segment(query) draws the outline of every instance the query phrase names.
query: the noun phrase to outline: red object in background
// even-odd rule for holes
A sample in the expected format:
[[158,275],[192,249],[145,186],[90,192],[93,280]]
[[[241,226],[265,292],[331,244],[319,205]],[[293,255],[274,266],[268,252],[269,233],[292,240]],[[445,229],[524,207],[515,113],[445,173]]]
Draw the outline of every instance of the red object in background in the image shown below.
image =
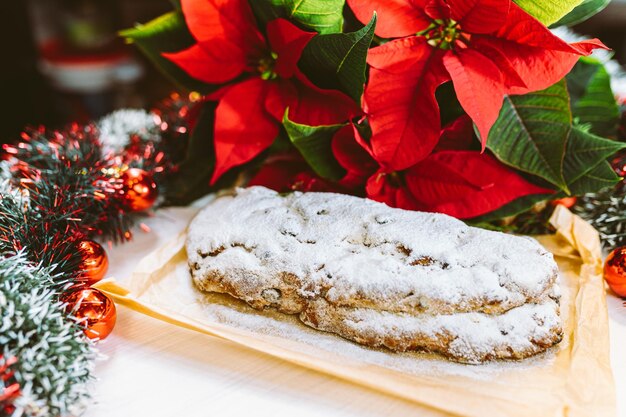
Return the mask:
[[132,85],[142,77],[144,71],[133,56],[128,48],[120,42],[115,42],[107,47],[92,51],[78,50],[68,45],[60,39],[51,39],[40,46],[39,68],[57,94],[58,107],[62,108],[66,118],[83,123],[99,118],[117,108],[134,104],[134,97],[125,97],[121,93],[124,85]]
[[146,210],[153,206],[158,196],[157,186],[152,176],[142,169],[134,168],[130,168],[121,174],[122,187],[121,192],[123,192],[126,204],[132,211],[141,211]]
[[112,331],[115,325],[116,319],[116,309],[112,300],[97,289],[89,288],[74,291],[63,297],[63,301],[67,304],[67,312],[77,319],[85,326],[84,334],[91,339],[105,339]]
[[13,378],[14,373],[11,368],[17,361],[16,356],[6,358],[0,353],[0,379],[2,382],[2,388],[0,388],[0,415],[12,415],[15,409],[12,403],[21,393],[20,386],[17,382],[9,383]]
[[[111,87],[119,78],[123,78],[124,74],[119,75],[132,66],[137,65],[129,48],[120,41],[113,42],[106,47],[93,50],[85,50],[77,49],[69,45],[61,39],[53,38],[40,45],[40,67],[44,74],[49,77],[54,87],[67,91],[78,92],[95,92],[105,90]],[[135,68],[130,69],[135,72],[142,71]]]
[[622,297],[626,297],[626,247],[621,247],[612,251],[606,259],[604,266],[604,277],[610,288],[618,295]]
[[143,69],[133,55],[133,49],[124,43],[115,33],[119,28],[116,2],[108,0],[30,0],[29,5],[32,22],[31,26],[39,53],[38,64],[40,71],[54,91],[53,100],[60,117],[66,121],[77,121],[83,123],[99,118],[119,107],[142,107],[143,103],[133,86],[143,75]]
[[561,205],[567,208],[571,208],[575,205],[577,201],[577,197],[573,196],[571,197],[566,197],[559,199],[553,200],[550,204],[554,206]]
[[84,281],[86,285],[90,286],[103,279],[108,269],[108,257],[103,247],[95,241],[90,240],[86,240],[81,242],[78,246],[83,255],[83,260],[81,266],[82,273],[81,271],[79,278]]

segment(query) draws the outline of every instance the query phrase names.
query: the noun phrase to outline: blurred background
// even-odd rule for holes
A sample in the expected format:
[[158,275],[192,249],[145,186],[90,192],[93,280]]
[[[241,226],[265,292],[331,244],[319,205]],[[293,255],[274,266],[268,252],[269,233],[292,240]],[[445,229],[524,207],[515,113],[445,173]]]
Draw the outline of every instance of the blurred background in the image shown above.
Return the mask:
[[[156,70],[131,46],[125,45],[117,35],[118,30],[131,27],[138,22],[146,22],[172,9],[168,0],[1,0],[0,5],[0,88],[0,143],[15,140],[24,126],[44,124],[50,127],[59,126],[71,121],[83,122],[100,117],[117,108],[149,106],[174,90],[174,86]],[[613,0],[605,10],[575,29],[578,33],[597,37],[614,50],[616,59],[626,64],[626,0]]]

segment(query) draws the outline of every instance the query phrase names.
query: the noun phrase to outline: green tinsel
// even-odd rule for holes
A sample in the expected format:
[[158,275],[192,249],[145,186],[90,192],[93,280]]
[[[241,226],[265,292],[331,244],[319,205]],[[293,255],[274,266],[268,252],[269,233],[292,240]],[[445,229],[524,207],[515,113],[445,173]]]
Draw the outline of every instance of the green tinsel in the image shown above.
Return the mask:
[[108,159],[102,156],[102,145],[99,140],[97,131],[93,125],[79,126],[72,125],[61,131],[51,131],[43,129],[28,129],[22,135],[23,141],[17,146],[6,147],[15,160],[11,175],[14,182],[26,180],[35,209],[42,211],[53,209],[50,213],[51,217],[63,217],[80,219],[81,232],[92,238],[110,239],[117,242],[128,240],[127,232],[142,215],[125,209],[122,198],[116,198],[116,190],[119,185],[118,181],[105,175],[107,171],[112,169],[115,161],[113,155],[109,155]]

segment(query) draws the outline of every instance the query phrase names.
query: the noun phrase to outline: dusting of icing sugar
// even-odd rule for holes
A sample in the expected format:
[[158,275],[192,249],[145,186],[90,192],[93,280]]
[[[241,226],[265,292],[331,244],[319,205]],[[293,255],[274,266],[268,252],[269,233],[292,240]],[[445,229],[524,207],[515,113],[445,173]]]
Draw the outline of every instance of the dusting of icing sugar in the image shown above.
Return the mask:
[[552,255],[531,239],[469,227],[462,222],[446,215],[405,211],[360,198],[330,193],[295,193],[283,196],[261,186],[238,190],[236,195],[217,199],[203,210],[190,225],[187,244],[189,264],[194,266],[194,277],[204,277],[216,270],[221,272],[221,278],[238,287],[250,299],[257,297],[260,290],[268,285],[268,277],[287,273],[300,278],[298,292],[303,299],[323,297],[332,304],[350,306],[357,300],[370,302],[378,310],[429,312],[435,314],[480,310],[486,306],[500,307],[501,311],[542,299],[553,285],[558,270]]
[[387,350],[371,348],[354,343],[332,334],[315,330],[305,326],[294,316],[282,314],[271,310],[258,311],[229,296],[220,294],[198,294],[203,316],[207,320],[250,332],[275,337],[297,343],[299,352],[320,356],[320,349],[328,354],[324,356],[326,360],[335,359],[342,362],[353,360],[366,364],[379,366],[415,376],[441,375],[456,375],[478,380],[490,380],[499,374],[509,372],[549,366],[555,361],[557,350],[568,348],[565,340],[556,347],[522,361],[493,361],[483,363],[479,366],[449,361],[439,355],[419,352],[391,352]]
[[[424,349],[443,353],[457,360],[472,363],[479,363],[492,358],[513,358],[532,355],[539,352],[561,340],[561,325],[557,301],[547,298],[539,304],[529,303],[512,309],[500,315],[492,315],[476,312],[441,315],[394,313],[369,309],[334,308],[322,305],[316,317],[315,328],[332,331],[336,329],[339,334],[355,337],[359,340],[368,340],[368,345],[385,346],[391,340],[396,350]],[[318,306],[314,303],[312,308],[317,310]]]

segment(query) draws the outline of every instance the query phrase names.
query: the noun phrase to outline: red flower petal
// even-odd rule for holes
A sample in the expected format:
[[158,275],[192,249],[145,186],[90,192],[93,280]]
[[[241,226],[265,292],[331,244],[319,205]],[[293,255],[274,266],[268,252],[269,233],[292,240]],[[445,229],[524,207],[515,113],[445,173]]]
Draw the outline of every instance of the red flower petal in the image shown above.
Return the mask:
[[296,98],[289,105],[289,118],[294,122],[313,126],[337,124],[342,123],[360,114],[361,111],[354,101],[344,94],[336,90],[332,90],[322,89],[313,84],[307,77],[296,68],[295,77],[291,80],[296,90]]
[[364,105],[373,133],[371,144],[376,160],[388,171],[395,171],[408,168],[427,156],[434,148],[439,138],[440,124],[439,108],[434,94],[437,87],[450,78],[442,64],[442,58],[444,51],[430,47],[422,37],[411,37],[392,41],[370,50],[367,61],[371,65],[370,77],[364,96]]
[[163,53],[163,56],[177,65],[192,77],[206,83],[217,84],[223,83],[231,80],[243,72],[247,65],[245,58],[236,53],[230,52],[226,49],[221,50],[221,55],[210,55],[201,47],[197,43],[188,49],[173,53]]
[[347,0],[348,4],[354,13],[358,20],[365,24],[369,22],[375,11],[378,15],[378,19],[375,31],[375,34],[384,38],[392,38],[413,35],[427,28],[430,24],[430,20],[424,12],[424,9],[429,0]]
[[[528,88],[522,76],[518,74],[517,69],[508,56],[509,51],[500,47],[496,46],[501,41],[494,38],[478,36],[472,37],[472,49],[476,50],[493,62],[497,66],[501,73],[505,90],[509,92],[514,88],[528,89]],[[531,65],[536,65],[536,63],[529,63]]]
[[337,183],[322,179],[312,172],[303,171],[295,176],[291,189],[295,191],[310,192],[331,192],[336,193],[351,194],[350,190],[343,187],[338,183]]
[[427,211],[440,212],[460,218],[472,218],[493,211],[516,199],[527,195],[555,193],[553,190],[545,189],[530,183],[491,156],[471,151],[446,151],[436,153],[407,171],[405,175],[405,181],[411,194]]
[[386,203],[391,206],[406,209],[444,213],[459,218],[473,218],[497,209],[523,196],[535,194],[549,194],[555,191],[542,188],[530,183],[516,173],[499,162],[492,156],[471,151],[445,151],[433,154],[410,169],[399,173],[391,173],[378,172],[368,180],[366,190],[369,198]]
[[[579,52],[566,52],[525,45],[501,39],[487,37],[473,38],[472,47],[489,57],[500,69],[503,75],[505,90],[506,94],[522,94],[542,90],[552,85],[569,73],[580,57]],[[571,50],[591,51],[597,45],[593,42],[572,44],[575,49]],[[590,51],[581,54],[589,55]],[[523,79],[523,85],[518,81]]]
[[248,162],[272,144],[279,131],[279,124],[268,114],[260,103],[264,102],[268,90],[269,84],[259,78],[252,78],[234,85],[222,97],[216,109],[215,133],[214,138],[216,154],[216,164],[211,183],[215,182],[223,173],[235,166]]
[[500,29],[507,19],[509,8],[511,4],[511,0],[446,0],[451,9],[452,18],[459,23],[462,29],[467,32],[479,34],[480,33],[490,33]]
[[[268,85],[268,89],[264,104],[266,111],[278,121],[282,123],[283,118],[285,114],[285,110],[296,102],[298,97],[298,93],[296,88],[291,80],[275,79],[277,80],[265,81]],[[292,121],[291,110],[289,116]]]
[[424,7],[425,14],[429,17],[436,20],[446,20],[451,18],[451,10],[449,5],[443,0],[432,0]]
[[[234,78],[249,67],[250,63],[262,57],[268,50],[263,37],[256,27],[255,20],[247,0],[182,0],[181,4],[186,23],[198,43],[186,51],[172,54],[163,54],[166,58],[170,59],[194,77],[209,83],[221,83]],[[202,48],[202,53],[197,50]]]
[[606,48],[601,42],[596,39],[572,44],[569,44],[556,36],[539,21],[519,7],[515,3],[511,3],[506,22],[497,32],[493,33],[494,37],[524,45],[537,47],[542,49],[559,51],[582,55],[590,54],[591,50],[598,47],[602,47]]
[[307,169],[306,163],[299,155],[289,154],[284,155],[277,155],[266,161],[259,170],[249,182],[248,186],[263,186],[274,190],[278,192],[287,192],[291,191],[296,178],[302,171]]
[[291,78],[294,74],[297,68],[297,63],[301,57],[302,51],[306,45],[317,33],[311,32],[307,32],[300,29],[286,19],[279,18],[268,23],[267,28],[267,35],[272,51],[278,55],[274,71],[282,78]]
[[479,52],[471,49],[463,49],[458,51],[450,51],[443,58],[444,64],[452,79],[458,99],[464,109],[476,124],[481,137],[482,146],[484,150],[489,131],[497,119],[501,108],[505,91],[501,72],[495,64]]
[[197,41],[201,43],[219,40],[232,39],[234,44],[238,44],[242,48],[249,48],[253,46],[265,46],[264,38],[256,28],[256,21],[247,0],[181,0],[181,6],[188,28]]
[[394,207],[409,210],[424,210],[424,206],[414,198],[410,191],[404,183],[404,179],[401,174],[391,173],[387,173],[381,170],[370,177],[367,181],[365,188],[365,192],[368,198],[386,204],[390,207]]
[[400,208],[408,210],[425,210],[425,207],[418,201],[414,197],[406,186],[402,174],[392,173],[386,173],[381,170],[369,178],[366,185],[366,193],[367,197],[373,200],[384,203],[391,207]]
[[474,142],[474,132],[473,123],[470,117],[464,114],[452,122],[442,129],[440,138],[435,149],[435,152],[447,150],[469,150]]
[[342,185],[353,189],[362,187],[366,181],[379,167],[375,160],[371,156],[357,141],[355,137],[352,125],[347,125],[338,131],[334,136],[331,144],[333,153],[339,163],[347,172],[343,179],[340,181]]
[[329,192],[350,193],[350,190],[337,183],[325,180],[317,176],[306,163],[299,154],[290,154],[276,155],[267,160],[253,178],[249,181],[248,185],[253,186],[257,185],[266,187],[279,192],[301,191],[308,192],[312,191],[321,192]]
[[505,83],[505,89],[508,94],[523,94],[544,89],[560,80],[568,73],[578,60],[580,55],[589,55],[593,49],[600,48],[608,49],[601,42],[596,39],[569,44],[554,35],[540,22],[512,2],[506,23],[492,36],[472,36],[471,46],[490,58],[501,69]]

